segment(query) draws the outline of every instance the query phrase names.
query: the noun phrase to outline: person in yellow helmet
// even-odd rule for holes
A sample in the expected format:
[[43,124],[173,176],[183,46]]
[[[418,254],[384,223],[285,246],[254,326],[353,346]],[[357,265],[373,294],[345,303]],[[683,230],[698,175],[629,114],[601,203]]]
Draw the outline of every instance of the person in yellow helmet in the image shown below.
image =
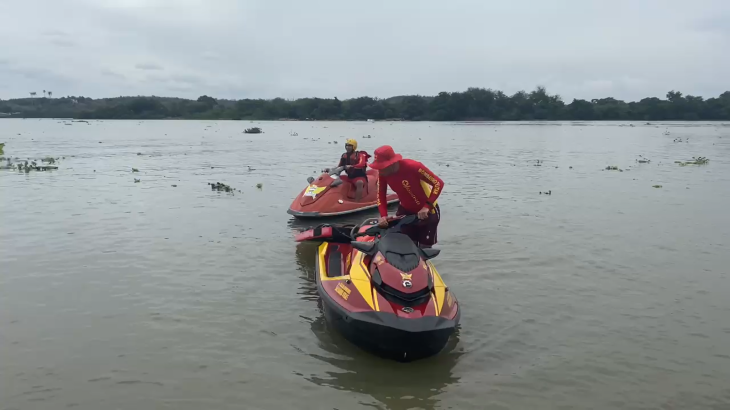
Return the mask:
[[366,151],[357,151],[357,141],[354,139],[347,139],[345,144],[346,152],[342,155],[338,165],[346,172],[348,181],[355,187],[355,200],[358,201],[362,199],[364,190],[367,185],[367,163],[370,156]]

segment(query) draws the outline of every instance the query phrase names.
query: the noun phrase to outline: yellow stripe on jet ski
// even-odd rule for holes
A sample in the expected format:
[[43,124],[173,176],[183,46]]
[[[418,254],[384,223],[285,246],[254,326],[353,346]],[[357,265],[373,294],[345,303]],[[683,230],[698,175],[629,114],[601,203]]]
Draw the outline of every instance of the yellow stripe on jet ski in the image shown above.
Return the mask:
[[344,276],[332,277],[327,277],[325,256],[329,245],[326,241],[319,246],[318,254],[319,262],[319,270],[320,280],[325,281],[340,281],[350,279],[355,287],[371,309],[379,310],[377,299],[373,302],[373,291],[369,274],[367,268],[364,263],[364,254],[360,252],[356,252],[349,274]]
[[434,266],[431,261],[427,261],[427,265],[428,264],[433,275],[433,278],[436,303],[435,304],[435,309],[436,315],[440,315],[444,302],[445,290],[446,286],[441,277]]
[[350,278],[352,282],[365,301],[366,301],[371,309],[376,309],[373,300],[371,281],[363,262],[364,254],[360,252],[357,252],[353,265],[350,270]]
[[372,290],[372,294],[374,303],[374,309],[375,311],[379,311],[379,303],[378,298],[377,291],[373,286]]
[[325,256],[328,248],[329,242],[323,242],[319,247],[318,253],[319,263],[319,270],[320,280],[325,281],[339,281],[349,279],[349,275],[334,277],[328,277],[326,270],[327,265],[325,261]]

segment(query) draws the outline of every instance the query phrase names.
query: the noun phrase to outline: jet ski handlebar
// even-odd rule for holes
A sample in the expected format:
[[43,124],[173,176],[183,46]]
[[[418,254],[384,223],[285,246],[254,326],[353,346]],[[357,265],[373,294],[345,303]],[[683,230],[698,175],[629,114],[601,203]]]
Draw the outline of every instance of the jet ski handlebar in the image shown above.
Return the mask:
[[325,168],[322,172],[338,178],[341,173],[345,170],[345,166],[340,166],[342,167],[330,168]]
[[408,215],[406,216],[401,216],[389,218],[387,228],[382,228],[377,225],[372,226],[366,230],[360,233],[353,235],[353,239],[354,238],[365,236],[372,236],[379,235],[381,236],[387,232],[398,232],[401,227],[413,224],[419,222],[417,215]]

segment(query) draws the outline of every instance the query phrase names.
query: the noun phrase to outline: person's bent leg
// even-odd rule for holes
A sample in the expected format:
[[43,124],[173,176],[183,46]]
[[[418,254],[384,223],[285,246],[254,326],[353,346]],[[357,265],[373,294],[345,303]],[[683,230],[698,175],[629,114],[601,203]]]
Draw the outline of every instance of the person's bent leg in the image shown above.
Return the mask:
[[358,179],[355,183],[356,191],[355,195],[355,199],[356,201],[360,201],[361,200],[363,196],[364,182],[362,179]]

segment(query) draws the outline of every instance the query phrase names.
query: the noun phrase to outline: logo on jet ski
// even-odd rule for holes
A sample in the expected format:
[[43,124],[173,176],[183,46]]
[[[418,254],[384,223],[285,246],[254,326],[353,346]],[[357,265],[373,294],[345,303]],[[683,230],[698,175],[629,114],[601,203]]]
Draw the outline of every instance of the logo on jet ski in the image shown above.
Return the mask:
[[411,278],[412,280],[412,274],[400,273],[402,278],[402,285],[406,288],[411,288],[413,284],[412,283]]
[[316,198],[316,194],[317,195],[326,189],[326,187],[319,187],[316,185],[310,185],[306,190],[306,191],[303,196],[308,197]]

